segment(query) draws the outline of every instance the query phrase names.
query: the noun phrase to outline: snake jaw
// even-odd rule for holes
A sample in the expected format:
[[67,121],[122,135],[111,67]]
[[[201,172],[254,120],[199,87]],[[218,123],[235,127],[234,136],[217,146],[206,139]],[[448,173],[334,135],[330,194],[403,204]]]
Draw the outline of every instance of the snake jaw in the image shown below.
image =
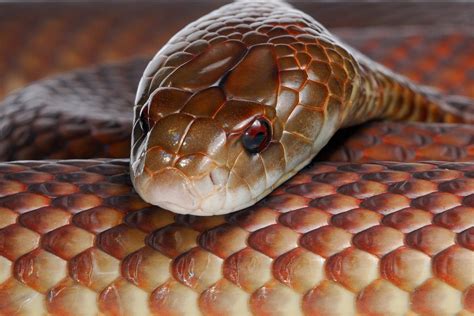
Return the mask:
[[173,209],[176,213],[179,210],[186,210],[186,214],[192,212],[198,208],[200,198],[196,192],[192,189],[192,186],[187,178],[175,168],[167,168],[154,175],[149,175],[144,173],[137,177],[135,181],[135,187],[139,195],[148,203],[159,206],[166,209]]
[[227,192],[227,181],[229,177],[229,172],[223,168],[216,168],[212,172],[201,177],[192,179],[176,168],[167,168],[155,174],[151,175],[144,173],[139,176],[135,177],[134,185],[138,194],[148,203],[182,214],[205,215],[205,216],[219,214],[226,212],[225,204]]

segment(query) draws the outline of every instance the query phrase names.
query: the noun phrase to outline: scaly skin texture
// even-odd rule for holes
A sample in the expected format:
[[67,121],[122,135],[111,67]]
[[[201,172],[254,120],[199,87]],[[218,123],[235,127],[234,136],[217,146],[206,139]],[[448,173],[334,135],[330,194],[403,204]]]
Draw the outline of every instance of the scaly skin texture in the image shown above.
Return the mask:
[[[0,163],[0,315],[135,315],[139,314],[170,315],[303,315],[470,315],[474,313],[474,237],[474,164],[457,161],[473,161],[474,127],[463,125],[376,122],[340,132],[317,159],[347,161],[354,163],[315,162],[255,206],[233,214],[209,217],[178,215],[143,202],[132,189],[126,160],[85,160],[10,162]],[[73,158],[102,156],[123,157],[127,156],[130,119],[127,110],[137,72],[145,64],[137,62],[76,72],[38,83],[12,95],[0,107],[0,155],[5,159]],[[406,162],[427,159],[455,162]],[[459,110],[468,111],[461,102],[454,104]],[[402,161],[398,163],[373,161],[378,159]],[[372,161],[366,165],[353,162]]]
[[[453,105],[433,91],[416,85],[405,78],[395,74],[339,41],[314,19],[282,2],[276,1],[238,1],[215,11],[189,25],[173,37],[156,55],[146,68],[137,93],[131,155],[131,176],[136,190],[144,200],[179,213],[201,215],[223,214],[238,210],[253,204],[269,193],[311,161],[338,129],[378,118],[448,122],[472,122],[472,113],[459,109],[470,100],[462,100],[460,105]],[[242,144],[241,137],[248,127],[258,118],[265,118],[271,125],[271,141],[267,148],[257,153],[249,153]]]
[[340,163],[315,163],[283,185],[261,202],[251,208],[224,216],[202,217],[175,214],[145,203],[133,192],[128,172],[128,160],[66,160],[62,161],[13,162],[0,164],[0,244],[0,315],[7,315],[200,315],[405,315],[410,312],[420,315],[470,315],[474,310],[474,164],[453,162],[412,163],[380,162],[364,164]]

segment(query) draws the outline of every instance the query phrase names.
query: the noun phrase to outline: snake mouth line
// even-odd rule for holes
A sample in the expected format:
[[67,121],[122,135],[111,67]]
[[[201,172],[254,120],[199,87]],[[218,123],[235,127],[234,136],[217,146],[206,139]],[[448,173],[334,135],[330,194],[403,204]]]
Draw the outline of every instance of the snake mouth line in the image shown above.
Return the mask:
[[215,168],[210,173],[197,178],[191,179],[177,168],[168,167],[151,175],[145,172],[135,177],[134,183],[138,194],[147,202],[161,207],[165,209],[170,209],[177,213],[201,215],[212,215],[222,213],[228,193],[227,186],[227,181],[230,173],[222,168]]

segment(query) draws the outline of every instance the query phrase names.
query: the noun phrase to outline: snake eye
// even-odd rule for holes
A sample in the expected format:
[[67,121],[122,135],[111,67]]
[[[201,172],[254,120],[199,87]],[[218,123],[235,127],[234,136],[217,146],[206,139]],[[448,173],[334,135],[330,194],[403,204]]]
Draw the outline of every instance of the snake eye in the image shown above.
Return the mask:
[[145,105],[146,106],[143,106],[140,112],[139,123],[141,128],[144,133],[148,133],[149,129],[149,120],[148,115],[149,107]]
[[270,142],[271,138],[271,128],[270,124],[266,119],[262,118],[257,118],[245,131],[242,136],[241,140],[243,145],[248,152],[253,153],[258,153],[262,151],[267,147]]

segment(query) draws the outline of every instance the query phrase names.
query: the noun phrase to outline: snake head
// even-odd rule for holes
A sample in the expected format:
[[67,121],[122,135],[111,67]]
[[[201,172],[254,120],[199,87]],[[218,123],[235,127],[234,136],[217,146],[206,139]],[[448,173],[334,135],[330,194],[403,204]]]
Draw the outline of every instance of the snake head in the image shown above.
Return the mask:
[[[139,85],[136,102],[131,157],[131,176],[136,190],[145,201],[178,213],[200,215],[223,214],[242,209],[255,203],[306,165],[329,139],[337,128],[342,96],[338,94],[344,85],[331,77],[344,71],[334,71],[328,58],[330,48],[334,57],[338,54],[335,49],[322,46],[320,42],[307,44],[311,37],[298,35],[305,30],[298,25],[280,26],[261,20],[250,27],[233,20],[226,24],[213,22],[221,14],[217,11],[192,24],[179,33],[157,53],[146,69]],[[274,10],[273,14],[289,14],[291,8],[273,4],[264,10]],[[245,8],[246,14],[252,15],[257,8]],[[225,12],[232,12],[232,3]]]

